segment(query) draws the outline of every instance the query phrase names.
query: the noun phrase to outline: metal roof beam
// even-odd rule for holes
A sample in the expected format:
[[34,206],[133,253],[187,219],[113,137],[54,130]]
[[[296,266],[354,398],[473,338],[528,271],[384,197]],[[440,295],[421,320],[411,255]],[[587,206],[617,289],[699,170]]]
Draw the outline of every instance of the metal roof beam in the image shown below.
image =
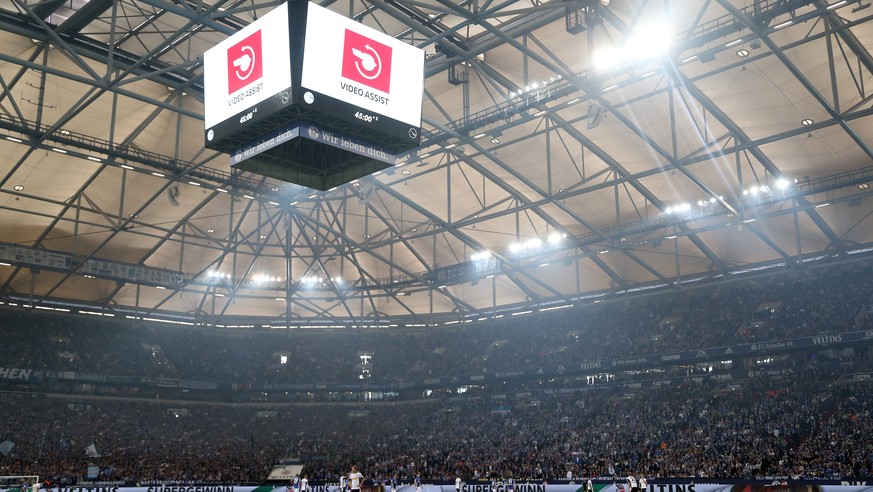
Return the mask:
[[113,4],[113,0],[91,0],[74,13],[56,28],[58,32],[70,31],[74,32],[78,32],[95,20],[109,9]]
[[[507,43],[537,62],[572,82],[582,88],[585,93],[597,98],[601,105],[613,112],[630,130],[652,146],[658,153],[663,155],[668,161],[672,160],[669,154],[658,146],[654,140],[649,137],[640,129],[615,109],[611,103],[602,97],[599,90],[588,81],[581,78],[572,73],[568,73],[553,64],[542,56],[507,35],[487,22],[480,22],[481,26],[490,31]],[[691,241],[720,269],[724,266],[720,259],[698,238],[690,236]],[[644,195],[648,195],[649,200],[657,206],[661,202],[646,189]],[[645,188],[639,182],[632,182],[633,187],[642,193]],[[442,4],[452,6],[448,0],[437,0]],[[618,166],[618,162],[610,157],[607,162],[611,162]],[[623,175],[628,175],[627,171],[620,167],[623,172]],[[698,187],[703,184],[697,179]],[[583,136],[577,130],[576,135]],[[555,114],[553,120],[558,121]],[[464,14],[459,11],[459,15]]]
[[[357,244],[361,250],[387,264],[393,264],[390,260],[373,249],[369,249],[362,245],[354,241],[344,233],[337,233],[337,231],[332,231],[337,235],[341,237],[350,244]],[[456,297],[447,292],[441,293],[448,297],[455,305],[463,306],[472,311],[476,311],[473,307]],[[433,290],[438,290],[433,282],[431,277],[424,277],[418,276],[422,283]],[[416,277],[416,273],[398,264],[394,264],[397,270],[411,277]],[[301,216],[302,220],[309,222],[318,227],[327,227],[320,223],[309,217]],[[390,285],[388,286],[380,286],[379,288],[392,295],[390,292]],[[398,197],[392,193],[395,198]],[[331,230],[328,226],[327,230]]]
[[[418,313],[415,313],[397,294],[397,285],[392,282],[387,282],[382,288],[392,299],[412,316],[423,322]],[[350,251],[345,258],[354,265],[358,271],[361,278],[367,277],[374,281],[378,282],[378,278],[368,272],[360,263],[357,258],[355,251]],[[333,215],[336,224],[333,230],[340,231],[345,237],[345,229],[338,219],[338,213],[329,202],[326,202],[326,206]],[[405,246],[407,246],[412,253],[426,268],[426,264],[418,252],[413,248],[398,234]],[[316,227],[317,232],[325,241],[330,239]],[[388,264],[399,271],[403,270],[396,263],[392,262]],[[368,206],[373,212],[378,214],[374,207]],[[362,289],[360,292],[363,296],[367,291]],[[380,219],[387,224],[389,223],[384,219]],[[367,251],[368,255],[371,252]]]
[[[873,151],[835,110],[830,105],[817,90],[787,57],[783,51],[771,40],[768,34],[726,0],[718,0],[719,4],[734,15],[750,30],[758,33],[769,49],[773,52],[792,74],[852,138],[869,157],[873,159]],[[700,103],[707,107],[725,127],[730,129],[744,140],[748,140],[747,136],[717,107],[700,91],[697,91],[704,99],[696,97]],[[845,249],[843,242],[814,209],[806,212],[828,238],[833,246],[840,249]],[[756,147],[749,150],[774,175],[782,174],[767,156]]]
[[[156,59],[150,59],[116,48],[111,51],[107,45],[76,32],[63,32],[56,36],[73,52],[79,56],[103,63],[111,58],[116,66],[124,70],[136,67],[132,72],[141,75],[150,73],[155,70],[164,69],[171,66]],[[19,15],[0,9],[0,29],[25,37],[47,42],[51,36],[29,16]],[[196,83],[196,79],[201,75],[177,70],[157,76],[155,81],[171,87],[183,87],[195,78],[195,83],[190,85],[191,90],[203,93],[202,83]],[[45,66],[45,71],[61,77],[91,85],[106,86],[110,84],[98,77],[96,79],[66,72]],[[39,65],[28,65],[13,57],[0,53],[2,60],[38,69],[43,67]],[[124,95],[147,102],[153,101],[130,91],[123,91]],[[202,115],[190,113],[189,116],[200,119]],[[121,88],[113,90],[122,94]]]
[[[446,223],[419,203],[413,202],[393,189],[388,187],[377,181],[378,186],[386,193],[405,203],[411,208],[430,220],[432,223],[441,225],[444,231],[453,235],[466,244],[478,250],[484,250],[483,245],[451,224]],[[529,297],[532,299],[537,297],[535,293],[531,291],[523,284],[511,276],[506,272],[515,285]],[[556,291],[550,286],[544,284],[534,277],[530,279],[539,284],[544,288],[550,291],[555,295],[561,297],[560,293]],[[511,262],[504,258],[498,256],[499,260],[506,265],[513,266]],[[464,161],[471,165],[475,165],[468,161]],[[518,196],[515,199],[523,199]],[[434,232],[433,236],[439,233]]]
[[[870,73],[873,74],[873,57],[870,52],[860,41],[850,29],[846,29],[847,21],[831,10],[827,10],[824,16],[828,22],[830,22],[839,36],[856,55],[859,60]],[[824,0],[814,0],[815,5],[821,9],[827,9],[828,5]]]
[[[516,170],[494,155],[488,152],[474,141],[443,127],[443,130],[457,138],[465,140],[482,155],[497,164],[506,171],[545,198],[549,195]],[[508,184],[498,178],[484,167],[464,155],[465,162],[514,197],[520,203],[529,204],[530,200],[515,189],[510,188]],[[595,259],[595,263],[615,282],[620,285],[627,284],[624,280],[600,259]],[[546,201],[557,206],[580,222],[595,233],[598,229],[564,205],[553,201]],[[526,207],[533,210],[542,220],[556,229],[564,231],[564,229],[538,207]],[[439,127],[440,123],[429,120],[429,124]]]

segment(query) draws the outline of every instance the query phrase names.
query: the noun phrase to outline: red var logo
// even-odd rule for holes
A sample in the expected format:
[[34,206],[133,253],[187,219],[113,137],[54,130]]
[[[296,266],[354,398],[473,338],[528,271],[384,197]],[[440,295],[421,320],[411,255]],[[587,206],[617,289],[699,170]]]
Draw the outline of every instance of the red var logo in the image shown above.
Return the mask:
[[228,93],[231,94],[261,78],[263,74],[261,56],[262,52],[261,31],[258,30],[227,50],[228,76]]
[[346,28],[345,33],[342,69],[342,76],[386,93],[390,93],[390,87],[392,52],[392,48]]

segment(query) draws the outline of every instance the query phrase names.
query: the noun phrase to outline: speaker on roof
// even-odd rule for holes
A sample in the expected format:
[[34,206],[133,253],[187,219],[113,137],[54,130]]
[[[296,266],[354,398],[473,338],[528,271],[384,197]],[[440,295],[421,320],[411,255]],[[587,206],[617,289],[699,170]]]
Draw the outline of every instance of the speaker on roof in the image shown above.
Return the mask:
[[179,198],[181,193],[180,188],[178,183],[174,183],[167,189],[167,196],[170,203],[175,206],[180,206]]
[[603,109],[597,101],[592,101],[589,106],[587,117],[588,119],[587,128],[592,129],[596,128],[601,122],[604,116]]

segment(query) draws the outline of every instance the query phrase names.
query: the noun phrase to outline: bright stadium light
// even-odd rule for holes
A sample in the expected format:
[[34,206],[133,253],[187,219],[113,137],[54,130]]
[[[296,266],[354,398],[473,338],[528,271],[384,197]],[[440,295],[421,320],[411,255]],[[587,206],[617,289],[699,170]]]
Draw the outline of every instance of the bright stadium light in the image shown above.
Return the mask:
[[664,211],[665,214],[678,214],[690,211],[692,207],[690,203],[680,203],[675,205],[667,207]]
[[669,25],[663,21],[655,21],[640,25],[636,28],[634,33],[625,45],[623,50],[628,58],[640,60],[656,58],[668,52],[672,45],[672,31]]
[[622,61],[622,50],[610,47],[608,48],[604,48],[597,51],[593,54],[591,65],[594,69],[601,71],[607,71],[618,67]]
[[257,274],[252,277],[251,282],[255,284],[261,284],[278,281],[279,279],[275,277],[271,277],[268,275],[261,274]]
[[491,251],[484,251],[478,252],[471,255],[471,260],[474,261],[483,261],[489,259],[492,255]]
[[564,237],[567,236],[556,232],[552,232],[548,237],[548,241],[550,245],[554,246],[559,245]]
[[317,276],[313,276],[307,275],[308,276],[304,276],[301,280],[301,283],[308,286],[313,286],[318,283],[321,283],[322,281],[321,277]]
[[616,68],[627,62],[651,60],[668,53],[672,46],[673,37],[671,26],[665,21],[659,20],[641,24],[637,27],[624,44],[618,47],[609,47],[598,50],[592,55],[591,64],[592,68],[599,71],[608,71]]
[[538,238],[531,238],[524,243],[525,248],[528,249],[535,249],[541,247],[542,243],[542,241]]

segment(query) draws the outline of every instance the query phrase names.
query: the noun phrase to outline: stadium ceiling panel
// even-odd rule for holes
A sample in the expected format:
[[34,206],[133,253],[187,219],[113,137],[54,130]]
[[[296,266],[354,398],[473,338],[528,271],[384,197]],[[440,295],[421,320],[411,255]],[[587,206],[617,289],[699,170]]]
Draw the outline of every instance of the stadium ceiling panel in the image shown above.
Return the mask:
[[0,255],[0,295],[5,303],[83,308],[129,316],[231,326],[259,323],[280,326],[425,325],[498,316],[513,310],[540,309],[720,279],[752,271],[801,270],[821,259],[867,251],[872,243],[873,122],[870,89],[873,84],[873,11],[864,0],[573,0],[561,1],[423,0],[321,1],[322,6],[426,50],[422,145],[398,166],[324,192],[230,169],[227,157],[203,147],[203,52],[274,8],[278,2],[129,0],[0,1]]

